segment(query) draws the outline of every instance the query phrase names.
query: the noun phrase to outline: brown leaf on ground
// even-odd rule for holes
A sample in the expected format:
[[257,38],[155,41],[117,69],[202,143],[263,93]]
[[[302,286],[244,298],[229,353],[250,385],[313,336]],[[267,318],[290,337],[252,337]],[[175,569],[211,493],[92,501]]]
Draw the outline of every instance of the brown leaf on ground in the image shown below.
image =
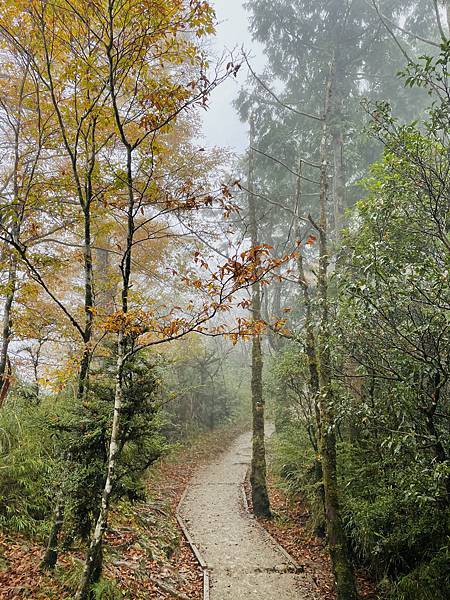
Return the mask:
[[[307,525],[309,517],[309,513],[301,499],[294,500],[289,498],[278,485],[276,477],[272,474],[268,476],[268,488],[272,510],[275,516],[272,520],[258,519],[275,540],[285,549],[304,570],[315,587],[315,592],[324,600],[336,600],[334,589],[334,578],[332,573],[330,557],[324,541],[312,534]],[[377,600],[376,587],[364,573],[360,571],[357,574],[357,581],[360,597],[365,600]],[[248,501],[251,510],[251,493],[250,484],[247,478],[245,486]]]
[[[194,600],[202,599],[203,580],[202,572],[176,521],[176,508],[193,473],[203,462],[220,453],[240,430],[234,427],[227,427],[209,434],[204,434],[160,461],[150,470],[147,482],[149,501],[144,503],[121,503],[112,511],[109,528],[105,540],[104,575],[124,593],[124,598],[136,600],[168,600],[174,597],[162,588],[172,589]],[[0,533],[0,600],[21,600],[25,598],[40,600],[68,600],[72,597],[84,555],[83,548],[60,553],[57,567],[53,573],[40,571],[40,564],[44,551],[44,545],[17,534]]]

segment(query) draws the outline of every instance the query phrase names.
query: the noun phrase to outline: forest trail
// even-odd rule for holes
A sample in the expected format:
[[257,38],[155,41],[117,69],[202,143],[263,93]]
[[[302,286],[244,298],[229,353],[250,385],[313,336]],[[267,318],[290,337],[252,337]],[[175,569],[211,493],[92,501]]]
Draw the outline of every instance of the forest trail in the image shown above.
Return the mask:
[[209,568],[211,579],[211,600],[311,600],[315,599],[302,583],[303,575],[295,573],[293,566],[265,532],[245,510],[243,505],[241,487],[251,460],[251,434],[247,433],[238,437],[228,450],[217,459],[199,470],[190,483],[180,511],[193,539]]

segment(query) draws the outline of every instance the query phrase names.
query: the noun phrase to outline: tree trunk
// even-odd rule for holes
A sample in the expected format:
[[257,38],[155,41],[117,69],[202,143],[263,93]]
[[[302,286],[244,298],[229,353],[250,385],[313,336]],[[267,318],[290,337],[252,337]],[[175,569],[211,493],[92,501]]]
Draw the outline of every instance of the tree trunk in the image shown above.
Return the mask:
[[267,490],[266,477],[266,463],[265,440],[264,426],[265,422],[264,413],[264,403],[262,381],[263,362],[262,357],[260,334],[253,337],[252,348],[252,379],[251,383],[252,397],[253,434],[252,443],[252,457],[250,481],[251,481],[253,510],[256,515],[266,517],[271,517],[270,504]]
[[53,525],[50,533],[46,551],[41,563],[41,568],[48,569],[53,569],[56,564],[58,556],[58,541],[64,522],[64,502],[59,501],[55,509]]
[[103,537],[108,524],[109,508],[116,475],[116,468],[121,446],[120,434],[121,416],[124,396],[123,391],[123,371],[125,362],[126,344],[123,333],[119,331],[118,340],[118,354],[116,372],[116,379],[113,420],[109,448],[107,468],[107,475],[101,501],[100,509],[95,528],[87,554],[81,579],[75,598],[79,600],[89,600],[91,584],[98,580],[101,574],[102,558],[102,547]]
[[[2,407],[6,399],[10,383],[7,377],[8,359],[8,351],[11,335],[11,315],[17,284],[17,272],[18,260],[15,250],[10,250],[8,278],[8,289],[5,301],[2,332],[2,343],[0,359],[0,408]],[[27,68],[21,84],[19,105],[18,109],[17,122],[14,128],[14,158],[13,181],[13,205],[15,206],[11,236],[13,243],[17,244],[19,240],[21,228],[24,216],[23,205],[20,195],[20,176],[21,164],[20,143],[22,127],[22,114],[25,85],[28,73]]]
[[336,127],[332,136],[334,164],[334,182],[333,186],[335,233],[335,237],[336,243],[339,243],[341,238],[341,232],[344,222],[344,214],[346,190],[345,180],[344,159],[344,146],[342,130],[338,127]]
[[[259,516],[270,517],[271,513],[266,480],[266,459],[264,426],[265,422],[264,413],[265,405],[264,401],[262,377],[263,373],[263,363],[261,341],[260,334],[253,336],[252,347],[252,377],[251,382],[253,429],[251,474],[250,478],[252,490],[252,500],[254,513]],[[254,174],[253,153],[252,149],[254,136],[254,122],[251,118],[250,127],[250,135],[248,196],[250,229],[252,247],[256,247],[258,243],[258,227],[254,194]],[[254,321],[261,321],[262,314],[261,307],[261,284],[257,281],[252,288],[252,316]]]
[[[84,264],[84,303],[85,323],[83,335],[84,348],[78,376],[77,402],[81,405],[86,404],[89,385],[89,378],[92,354],[91,343],[93,331],[93,269],[91,223],[92,185],[92,175],[95,159],[95,126],[92,135],[92,142],[90,164],[88,170],[86,193],[86,199],[81,195],[79,199],[83,211],[84,223],[84,237],[83,244]],[[48,568],[53,568],[57,562],[58,552],[58,538],[63,526],[64,516],[64,500],[61,500],[60,506],[56,509],[46,553],[41,563],[48,564]]]
[[[109,447],[106,478],[101,500],[100,508],[95,528],[86,557],[83,571],[76,595],[76,600],[87,600],[90,594],[91,585],[100,579],[101,571],[101,562],[103,538],[108,522],[110,502],[114,488],[117,462],[122,445],[121,440],[121,415],[124,398],[123,381],[123,372],[127,356],[127,341],[125,332],[120,329],[117,335],[117,356],[115,393],[112,428]],[[126,155],[127,217],[127,230],[126,243],[121,265],[122,280],[121,305],[123,316],[127,315],[129,308],[129,297],[132,268],[132,254],[134,242],[135,226],[135,197],[133,171],[133,145],[128,141],[121,117],[116,95],[115,66],[115,61],[113,57],[114,35],[114,2],[108,1],[108,34],[109,38],[106,52],[109,68],[109,86],[113,108],[114,117]]]
[[89,376],[92,353],[90,345],[92,338],[93,316],[93,267],[92,252],[91,229],[90,199],[87,199],[86,204],[83,208],[84,216],[84,275],[85,279],[84,292],[85,296],[84,303],[85,320],[84,333],[84,340],[83,356],[81,361],[78,379],[78,391],[77,398],[82,403],[86,402],[89,386]]
[[8,352],[11,335],[11,327],[12,321],[11,316],[17,283],[17,258],[13,250],[10,259],[10,263],[8,275],[8,290],[6,296],[4,307],[2,334],[2,340],[0,360],[0,407],[1,409],[6,399],[11,375],[8,371]]
[[319,229],[320,249],[318,283],[320,311],[320,328],[318,341],[319,375],[320,392],[319,399],[321,429],[320,444],[325,496],[325,506],[327,533],[329,547],[336,587],[337,600],[356,600],[357,596],[354,574],[340,512],[337,478],[336,439],[334,429],[334,417],[332,405],[331,365],[328,294],[328,268],[329,264],[327,226],[328,167],[327,158],[328,124],[335,72],[333,67],[327,84],[320,150],[321,173],[320,178],[320,218]]
[[[318,361],[316,343],[316,338],[314,330],[312,307],[310,293],[310,287],[306,276],[301,248],[298,248],[297,263],[299,280],[299,284],[302,290],[303,300],[305,312],[305,348],[308,366],[309,374],[308,390],[310,394],[314,405],[315,427],[315,436],[320,446],[321,424],[319,405],[319,393],[320,389],[319,382]],[[319,484],[317,488],[317,495],[319,503],[323,510],[323,517],[315,530],[318,535],[323,536],[324,530],[325,508],[325,496],[323,482],[323,477],[322,464],[317,452],[317,448],[315,448],[316,455],[314,462],[315,483]],[[300,158],[298,172],[295,203],[296,221],[296,235],[299,242],[302,240],[301,227],[302,180],[303,163]]]

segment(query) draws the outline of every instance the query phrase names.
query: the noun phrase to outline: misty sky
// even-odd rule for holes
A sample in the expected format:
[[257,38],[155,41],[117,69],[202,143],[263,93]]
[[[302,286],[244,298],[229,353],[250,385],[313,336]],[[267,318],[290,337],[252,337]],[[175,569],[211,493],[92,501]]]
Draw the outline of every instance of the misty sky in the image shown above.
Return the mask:
[[[218,88],[211,99],[209,111],[203,115],[204,133],[207,144],[230,148],[237,152],[243,152],[248,145],[246,124],[241,123],[232,105],[233,100],[244,83],[248,72],[242,68],[237,79],[231,78]],[[220,58],[224,50],[230,51],[236,48],[238,52],[242,46],[255,58],[251,62],[260,70],[265,62],[261,47],[251,41],[248,29],[248,14],[243,7],[243,0],[210,0],[216,11],[219,24],[217,28],[217,35],[213,43],[213,53]]]

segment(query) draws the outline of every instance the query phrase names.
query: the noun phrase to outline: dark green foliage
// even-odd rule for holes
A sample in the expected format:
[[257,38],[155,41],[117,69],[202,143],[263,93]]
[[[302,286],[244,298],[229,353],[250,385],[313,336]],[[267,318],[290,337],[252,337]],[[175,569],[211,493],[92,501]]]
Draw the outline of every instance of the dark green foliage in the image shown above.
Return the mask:
[[275,454],[274,467],[282,479],[282,485],[289,496],[295,498],[301,497],[309,512],[309,519],[308,526],[317,533],[322,534],[324,525],[323,504],[320,495],[321,481],[317,473],[317,455],[314,451],[304,424],[300,421],[290,419],[290,423],[286,423],[282,426],[273,444],[273,449]]
[[[97,514],[104,476],[115,381],[110,376],[110,366],[105,363],[97,373],[93,373],[89,396],[85,406],[78,406],[71,395],[64,393],[42,397],[40,405],[30,400],[30,394],[17,394],[24,388],[20,385],[0,414],[0,525],[5,528],[43,536],[50,530],[55,502],[61,497],[64,501],[66,545],[75,538],[88,539]],[[118,467],[118,481],[114,501],[124,496],[134,500],[144,498],[145,492],[142,477],[145,471],[167,448],[167,442],[160,432],[164,423],[161,413],[160,379],[161,369],[153,360],[143,357],[129,362],[125,374],[126,383],[123,428],[123,445]]]
[[431,560],[421,564],[409,574],[400,579],[389,596],[390,600],[447,600],[450,587],[450,546],[448,545],[440,549],[436,555],[432,556]]
[[[233,419],[238,401],[231,391],[236,383],[235,378],[235,372],[231,374],[232,382],[228,373],[227,356],[218,344],[198,348],[194,346],[187,355],[175,361],[173,365],[165,370],[165,374],[169,388],[164,407],[168,422],[164,429],[170,438],[180,439],[184,438],[192,433],[211,430]],[[169,390],[176,390],[175,395]]]
[[444,43],[439,58],[423,58],[417,65],[408,67],[408,84],[420,84],[437,97],[428,118],[420,127],[415,123],[402,127],[392,116],[388,105],[382,105],[372,130],[386,146],[383,160],[373,167],[367,186],[368,196],[357,205],[343,252],[345,256],[339,287],[340,297],[337,344],[341,356],[347,355],[347,368],[340,366],[349,375],[359,377],[359,386],[350,388],[351,404],[341,416],[357,434],[342,450],[341,462],[346,520],[355,553],[379,577],[386,575],[395,583],[388,587],[392,598],[412,599],[447,597],[449,571],[443,565],[449,542],[450,474],[449,400],[450,396],[450,333],[449,329],[450,291],[448,276],[450,262],[449,229],[449,142],[448,81],[437,74],[448,71],[449,47]]
[[379,458],[375,457],[378,449],[362,443],[355,446],[343,444],[340,449],[341,479],[344,492],[343,501],[345,523],[350,535],[354,552],[358,560],[368,566],[379,579],[386,575],[394,579],[414,569],[427,553],[434,554],[446,540],[448,514],[446,510],[437,506],[434,494],[432,476],[420,471],[415,464],[404,455],[394,455],[392,451],[379,449]]
[[[93,371],[87,403],[81,407],[70,404],[64,414],[60,414],[53,426],[57,433],[64,469],[62,488],[66,503],[66,530],[69,542],[73,536],[88,539],[97,515],[101,493],[104,485],[112,409],[114,398],[114,380],[111,376],[114,357],[109,361],[105,361],[97,372]],[[133,500],[145,498],[142,476],[146,469],[159,457],[166,447],[166,443],[160,431],[163,424],[160,408],[159,379],[160,367],[151,360],[141,356],[128,363],[124,373],[125,389],[120,456],[118,465],[114,501],[125,496]]]

